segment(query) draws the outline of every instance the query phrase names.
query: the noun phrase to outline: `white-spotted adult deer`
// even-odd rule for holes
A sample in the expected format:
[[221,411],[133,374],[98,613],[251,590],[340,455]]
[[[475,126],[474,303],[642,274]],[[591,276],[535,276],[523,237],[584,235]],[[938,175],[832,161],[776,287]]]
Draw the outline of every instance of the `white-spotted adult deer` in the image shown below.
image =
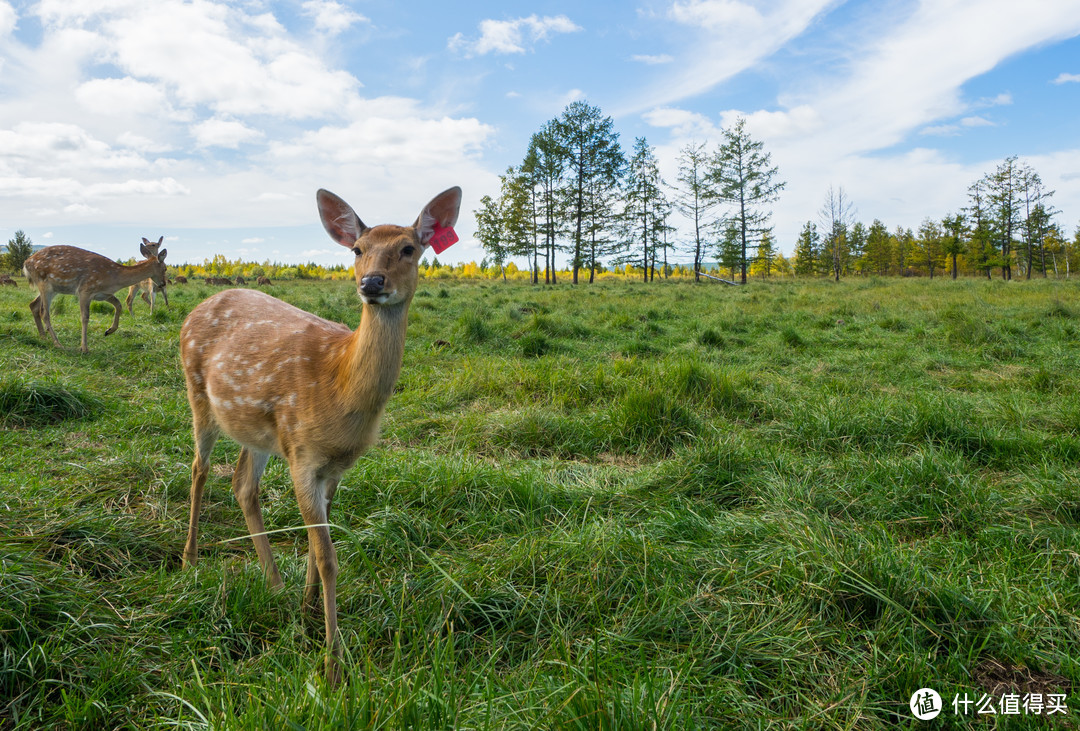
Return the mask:
[[288,463],[309,543],[304,605],[306,612],[315,608],[321,580],[327,648],[326,677],[331,684],[339,681],[341,648],[337,627],[336,584],[338,565],[328,526],[329,507],[342,474],[377,440],[380,419],[401,370],[409,306],[418,283],[418,264],[426,247],[457,221],[462,191],[455,186],[430,200],[411,227],[384,225],[368,228],[345,201],[324,190],[317,191],[317,201],[322,223],[333,240],[355,252],[355,276],[362,307],[362,319],[356,331],[308,313],[256,290],[227,290],[209,298],[194,309],[182,326],[180,344],[195,437],[189,531],[183,558],[187,566],[196,565],[199,516],[212,447],[222,432],[242,445],[231,483],[268,582],[277,589],[283,581],[270,550],[259,502],[259,480],[272,453],[284,458]]
[[52,299],[58,294],[71,294],[78,297],[82,324],[81,352],[88,353],[87,335],[91,301],[105,301],[113,305],[115,311],[112,326],[105,331],[105,337],[117,330],[122,309],[121,304],[113,294],[117,290],[148,278],[163,289],[166,279],[165,250],[151,254],[144,245],[139,248],[147,259],[130,266],[121,265],[101,255],[72,246],[58,245],[41,249],[26,260],[23,270],[31,287],[37,287],[39,294],[29,305],[41,337],[46,336],[46,329],[57,347],[61,347],[51,323],[50,310]]
[[[155,296],[159,291],[168,307],[168,300],[167,289],[165,285],[159,286],[154,283],[152,279],[148,278],[130,286],[126,300],[126,304],[129,314],[133,315],[133,302],[136,294],[143,290],[141,294],[142,298],[150,307],[152,314],[155,302]],[[157,255],[163,240],[163,236],[154,244],[143,236],[141,250],[150,252],[150,255]]]

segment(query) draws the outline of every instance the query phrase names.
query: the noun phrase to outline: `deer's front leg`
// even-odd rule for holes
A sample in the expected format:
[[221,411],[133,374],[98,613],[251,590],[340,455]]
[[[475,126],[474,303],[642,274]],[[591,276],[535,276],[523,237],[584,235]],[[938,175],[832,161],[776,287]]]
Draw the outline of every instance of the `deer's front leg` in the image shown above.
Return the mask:
[[88,325],[90,310],[90,305],[93,298],[86,296],[80,296],[79,301],[81,325],[81,340],[80,351],[85,354],[88,353]]
[[[327,644],[326,669],[326,681],[335,686],[341,679],[341,661],[342,649],[338,633],[336,595],[336,580],[338,573],[338,563],[327,523],[328,513],[327,496],[329,483],[336,485],[337,480],[319,479],[314,469],[305,470],[292,467],[294,485],[301,513],[307,527],[309,542],[309,552],[314,555],[318,576],[321,581]],[[310,583],[304,594],[310,590]]]
[[[314,613],[319,594],[320,584],[319,572],[314,547],[309,541],[308,557],[303,606],[305,613]],[[328,519],[333,497],[339,483],[337,479],[326,481],[326,514]]]

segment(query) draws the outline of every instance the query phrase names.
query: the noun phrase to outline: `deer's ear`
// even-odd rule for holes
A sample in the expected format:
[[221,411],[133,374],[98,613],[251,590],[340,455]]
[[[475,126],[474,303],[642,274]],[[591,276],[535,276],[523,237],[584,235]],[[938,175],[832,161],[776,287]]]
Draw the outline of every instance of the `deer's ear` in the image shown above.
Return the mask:
[[[152,258],[149,250],[145,244],[140,244],[140,251],[145,258]],[[145,242],[148,243],[150,242]]]
[[160,246],[163,242],[163,236],[160,236],[158,242],[156,243]]
[[421,244],[427,247],[434,233],[436,225],[441,228],[449,228],[454,226],[458,218],[462,195],[461,187],[455,186],[439,194],[424,206],[414,225]]
[[341,245],[351,248],[367,228],[347,203],[335,194],[320,188],[317,193],[317,203],[322,224],[329,235],[333,240]]
[[167,254],[167,249],[162,249],[159,253],[157,257],[158,261],[160,262],[164,262]]

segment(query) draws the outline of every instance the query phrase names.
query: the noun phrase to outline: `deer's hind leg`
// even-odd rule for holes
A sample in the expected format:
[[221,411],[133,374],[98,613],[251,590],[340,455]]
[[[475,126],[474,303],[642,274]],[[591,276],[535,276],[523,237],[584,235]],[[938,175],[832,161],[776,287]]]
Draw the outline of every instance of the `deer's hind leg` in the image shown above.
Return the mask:
[[283,581],[273,556],[269,541],[266,535],[259,497],[259,482],[269,459],[270,454],[242,446],[232,480],[233,492],[244,514],[246,523],[267,580],[274,589],[280,589],[283,585]]
[[101,296],[97,299],[99,299],[113,305],[114,309],[114,317],[112,325],[104,333],[105,336],[110,335],[118,329],[120,318],[122,311],[122,306],[119,300],[111,294],[107,295]]
[[[189,386],[189,399],[193,413],[195,452],[192,468],[191,500],[188,535],[183,556],[184,566],[193,567],[197,562],[199,521],[205,486],[210,470],[210,456],[219,435],[219,428],[209,411],[206,395],[193,393]],[[206,408],[200,409],[200,404]]]

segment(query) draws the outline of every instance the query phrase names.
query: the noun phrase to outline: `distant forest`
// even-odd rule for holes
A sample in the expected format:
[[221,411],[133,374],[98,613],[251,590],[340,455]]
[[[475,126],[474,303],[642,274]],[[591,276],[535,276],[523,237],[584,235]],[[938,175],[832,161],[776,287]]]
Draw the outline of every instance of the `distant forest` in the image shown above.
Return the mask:
[[[506,169],[497,196],[484,196],[476,212],[477,237],[497,268],[514,258],[525,258],[532,282],[557,280],[556,256],[569,260],[567,270],[574,283],[586,271],[591,282],[597,273],[617,269],[651,280],[674,273],[673,261],[691,262],[690,274],[715,265],[734,280],[785,275],[842,277],[851,275],[936,276],[1067,277],[1080,263],[1080,228],[1069,239],[1052,204],[1053,194],[1033,168],[1013,155],[968,187],[968,206],[939,219],[925,218],[915,230],[874,220],[869,225],[856,219],[850,198],[842,187],[825,191],[822,208],[802,227],[791,258],[781,255],[770,224],[771,209],[784,186],[761,142],[752,139],[740,118],[711,151],[702,143],[690,143],[680,151],[677,179],[670,184],[661,177],[653,147],[638,137],[628,155],[622,149],[611,118],[580,100],[533,133],[521,164]],[[676,237],[675,216],[680,217],[682,235]]]

